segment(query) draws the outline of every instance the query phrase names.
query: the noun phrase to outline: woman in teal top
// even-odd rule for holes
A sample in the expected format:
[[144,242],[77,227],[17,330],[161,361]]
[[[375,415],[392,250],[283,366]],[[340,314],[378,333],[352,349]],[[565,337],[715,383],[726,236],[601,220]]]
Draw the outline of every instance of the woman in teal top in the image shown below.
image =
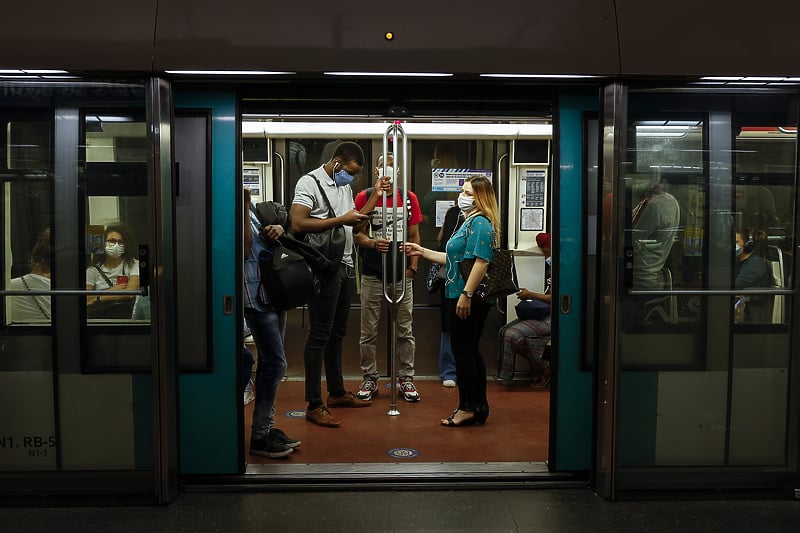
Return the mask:
[[[455,427],[485,422],[489,414],[489,409],[486,392],[486,367],[479,349],[481,335],[491,304],[483,301],[473,295],[493,258],[493,248],[500,240],[496,229],[500,227],[496,197],[490,181],[481,175],[466,179],[457,203],[467,219],[448,241],[445,253],[431,250],[414,243],[405,243],[408,256],[418,256],[445,265],[446,277],[444,305],[450,317],[449,330],[453,353],[455,354],[457,382],[459,391],[459,404],[449,417],[441,420],[442,426]],[[475,262],[468,279],[464,281],[459,272],[458,262],[475,257]]]

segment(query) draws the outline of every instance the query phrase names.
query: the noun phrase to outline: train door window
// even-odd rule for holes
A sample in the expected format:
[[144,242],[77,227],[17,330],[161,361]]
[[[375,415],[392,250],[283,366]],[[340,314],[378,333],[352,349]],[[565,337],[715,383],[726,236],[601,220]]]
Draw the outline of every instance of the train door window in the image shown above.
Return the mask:
[[[5,149],[0,155],[2,174],[4,225],[5,245],[3,250],[4,264],[4,287],[9,290],[49,290],[50,264],[51,260],[49,227],[52,204],[50,200],[53,171],[53,120],[35,111],[27,114],[13,113],[3,113],[0,134]],[[47,295],[26,298],[10,297],[5,299],[4,314],[4,324],[25,325],[50,323],[50,299]]]
[[139,257],[140,247],[149,247],[148,236],[152,234],[152,199],[149,195],[148,166],[150,152],[144,108],[83,109],[81,113],[82,122],[79,178],[84,195],[80,200],[83,206],[84,236],[84,282],[87,290],[128,291],[132,294],[87,295],[85,307],[87,348],[82,352],[82,364],[86,370],[101,371],[115,369],[150,369],[150,297],[141,292],[143,278]]
[[[626,210],[625,248],[631,252],[630,268],[625,270],[625,286],[639,294],[625,296],[623,303],[623,329],[634,339],[650,344],[650,335],[692,331],[699,323],[702,316],[700,300],[691,296],[673,295],[671,291],[705,287],[708,281],[701,239],[706,218],[706,188],[708,172],[704,154],[706,125],[702,117],[683,116],[657,117],[640,117],[633,115],[629,125],[627,151],[630,163],[624,190]],[[647,351],[632,350],[626,353],[626,365],[672,364],[681,365],[699,364],[703,356],[698,347],[675,350],[671,343],[650,346]]]
[[[627,268],[623,269],[622,328],[617,334],[621,367],[618,413],[617,490],[631,489],[646,475],[650,487],[662,484],[675,489],[683,473],[690,484],[726,482],[724,475],[709,476],[709,470],[682,473],[674,469],[688,466],[721,468],[747,465],[752,476],[786,466],[790,452],[788,399],[794,395],[788,371],[792,368],[791,327],[791,259],[796,225],[797,171],[796,102],[779,95],[770,98],[741,95],[707,99],[711,103],[705,113],[675,95],[649,95],[633,92],[630,96],[624,155],[618,180],[626,235],[619,251]],[[664,475],[654,474],[653,466],[675,468],[662,470]],[[657,110],[666,108],[677,110],[668,114]]]
[[[111,110],[91,110],[84,113],[85,150],[82,175],[86,192],[85,206],[86,284],[88,289],[138,290],[140,283],[138,252],[140,244],[148,244],[138,239],[150,234],[147,166],[149,150],[146,124],[142,112]],[[136,295],[129,297],[119,296],[87,299],[87,318],[91,324],[114,322],[145,324],[149,322],[149,303],[146,296]]]

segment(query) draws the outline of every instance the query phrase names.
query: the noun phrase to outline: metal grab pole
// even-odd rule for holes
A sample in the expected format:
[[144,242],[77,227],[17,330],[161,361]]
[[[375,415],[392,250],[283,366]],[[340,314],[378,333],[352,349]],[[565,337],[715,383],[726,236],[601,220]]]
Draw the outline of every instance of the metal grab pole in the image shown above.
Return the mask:
[[[392,294],[389,295],[387,275],[387,253],[382,256],[383,275],[382,279],[384,297],[388,303],[390,328],[389,343],[389,370],[391,393],[388,415],[395,416],[400,415],[397,405],[397,379],[395,367],[396,360],[397,320],[397,311],[399,304],[405,296],[406,290],[405,272],[407,263],[406,246],[402,246],[402,266],[399,296],[397,285],[397,256],[398,252],[397,215],[397,179],[400,174],[397,169],[403,169],[402,188],[403,194],[401,208],[401,213],[405,212],[408,192],[406,172],[407,166],[407,140],[403,129],[399,121],[395,121],[384,133],[383,142],[383,177],[386,173],[390,131],[392,136],[394,173],[395,177],[392,184],[393,192],[391,250],[392,255],[391,276]],[[387,193],[383,191],[381,212],[383,237],[388,237],[387,226]],[[408,216],[402,216],[402,235],[404,242],[408,232]],[[398,151],[398,137],[402,137],[402,152]],[[398,162],[402,153],[402,166],[398,167]]]

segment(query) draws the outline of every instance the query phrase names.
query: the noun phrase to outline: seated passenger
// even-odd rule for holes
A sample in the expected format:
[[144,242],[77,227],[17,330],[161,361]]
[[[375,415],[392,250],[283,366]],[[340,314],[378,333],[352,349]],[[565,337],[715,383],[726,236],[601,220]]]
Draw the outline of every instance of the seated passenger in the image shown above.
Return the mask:
[[[550,379],[550,361],[545,355],[551,333],[551,317],[549,313],[544,317],[540,319],[526,319],[520,318],[511,322],[498,331],[498,351],[497,378],[501,380],[511,380],[514,376],[516,356],[520,355],[527,358],[529,362],[533,388],[542,388],[548,386]],[[537,293],[521,287],[517,295],[520,300],[538,300],[547,304],[551,304],[551,251],[550,234],[541,232],[536,238],[538,245],[545,254],[546,267],[545,272],[546,284],[544,293]]]
[[[755,232],[745,229],[736,231],[736,264],[734,289],[763,288],[770,288],[772,279],[771,273],[763,256],[767,241],[763,232]],[[737,322],[767,324],[772,322],[772,318],[774,299],[773,295],[741,295],[737,297],[735,305]]]
[[[30,273],[10,280],[9,290],[19,291],[50,290],[51,265],[50,260],[51,251],[50,242],[50,229],[46,228],[38,236],[30,256]],[[10,321],[16,323],[51,321],[51,300],[49,296],[26,296],[24,297],[9,297],[10,309]]]
[[[137,247],[133,233],[128,227],[122,224],[107,226],[104,235],[104,253],[99,261],[86,269],[86,288],[90,290],[96,289],[103,290],[113,289],[135,291],[139,289],[140,278],[139,269],[139,261],[135,259]],[[129,295],[91,295],[87,297],[87,317],[92,318],[107,318],[132,319],[135,294]]]

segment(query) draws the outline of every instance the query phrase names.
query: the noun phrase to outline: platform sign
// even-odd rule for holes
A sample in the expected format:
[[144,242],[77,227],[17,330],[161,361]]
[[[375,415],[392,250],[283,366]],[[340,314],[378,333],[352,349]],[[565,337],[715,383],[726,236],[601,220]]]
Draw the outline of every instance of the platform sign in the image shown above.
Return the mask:
[[523,179],[525,183],[525,187],[523,192],[524,196],[524,207],[545,207],[545,200],[546,172],[543,170],[526,170]]
[[431,192],[460,192],[461,188],[468,177],[475,176],[483,176],[492,181],[492,170],[482,169],[460,169],[432,168]]

